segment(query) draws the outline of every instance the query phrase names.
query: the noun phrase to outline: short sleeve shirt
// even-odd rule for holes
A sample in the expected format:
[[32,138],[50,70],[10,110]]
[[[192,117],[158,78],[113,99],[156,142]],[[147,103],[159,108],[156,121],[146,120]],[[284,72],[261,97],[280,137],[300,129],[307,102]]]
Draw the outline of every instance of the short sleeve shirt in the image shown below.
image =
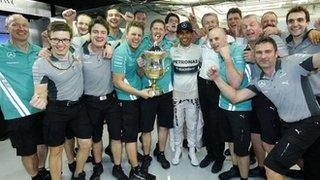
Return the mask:
[[270,99],[277,108],[280,118],[289,123],[296,122],[309,117],[314,116],[320,115],[320,108],[313,93],[312,89],[308,80],[308,76],[310,71],[314,70],[312,62],[312,57],[304,54],[296,54],[285,57],[287,59],[278,60],[276,66],[275,72],[271,78],[264,75],[263,71],[259,78],[255,79],[252,83],[248,88],[255,92],[261,91],[268,99]]
[[[30,115],[41,111],[32,107],[29,102],[34,94],[34,89],[32,71],[32,67],[34,63],[41,48],[39,46],[29,43],[28,44],[28,52],[24,52],[19,49],[15,46],[9,42],[0,45],[0,72],[2,75],[0,85],[1,83],[0,94],[0,106],[6,120],[14,119]],[[9,85],[11,88],[8,89]]]
[[[141,51],[135,50],[137,51],[132,51],[129,46],[129,45],[126,40],[125,42],[121,43],[121,45],[116,48],[114,54],[112,58],[112,72],[117,74],[121,74],[124,75],[124,82],[136,89],[141,91],[142,87],[141,80],[137,72],[138,67],[137,63],[137,59],[141,56]],[[116,88],[118,99],[123,100],[134,100],[138,99],[138,97],[122,90],[118,88]]]
[[[234,43],[232,43],[229,47],[234,67],[238,72],[243,73],[243,79],[239,88],[240,89],[245,88],[249,83],[250,78],[249,78],[245,72],[246,66],[243,55],[243,50],[238,46]],[[246,101],[235,104],[233,104],[222,94],[220,94],[219,101],[219,107],[226,110],[231,111],[250,111],[251,109],[251,100]],[[222,58],[220,54],[218,57],[219,61],[220,71],[220,75],[223,80],[228,83],[226,68],[223,58]]]

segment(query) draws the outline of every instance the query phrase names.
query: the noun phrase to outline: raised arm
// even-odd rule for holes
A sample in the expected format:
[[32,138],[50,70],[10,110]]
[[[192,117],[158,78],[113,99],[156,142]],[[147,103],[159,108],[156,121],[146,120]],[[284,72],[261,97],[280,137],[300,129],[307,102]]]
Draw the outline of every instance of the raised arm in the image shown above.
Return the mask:
[[[226,46],[221,48],[219,54],[220,52],[220,54],[224,60],[225,65],[226,69],[226,75],[228,82],[232,88],[239,89],[240,86],[243,79],[243,73],[237,70],[234,64],[234,63],[238,63],[238,61],[243,61],[243,59],[239,59],[239,57],[231,57],[229,47],[227,44]],[[237,58],[233,60],[232,59],[232,58]],[[243,63],[245,62],[241,62],[239,63]]]
[[218,70],[214,68],[210,68],[208,72],[208,76],[214,81],[222,94],[234,104],[244,101],[253,97],[257,94],[256,93],[246,88],[239,90],[237,90],[232,87],[225,82],[223,80],[219,75],[219,71]]

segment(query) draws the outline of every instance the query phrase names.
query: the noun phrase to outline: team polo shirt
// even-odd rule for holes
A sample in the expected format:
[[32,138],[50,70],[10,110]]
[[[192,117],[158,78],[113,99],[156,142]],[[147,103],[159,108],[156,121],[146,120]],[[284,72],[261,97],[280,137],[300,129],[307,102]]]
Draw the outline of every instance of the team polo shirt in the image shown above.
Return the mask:
[[[160,46],[162,50],[166,52],[166,55],[164,59],[163,60],[164,74],[161,78],[156,81],[157,86],[159,86],[159,87],[163,94],[164,93],[171,92],[173,89],[172,82],[172,78],[173,74],[171,64],[171,60],[169,56],[169,51],[172,46],[172,43],[168,42],[167,40],[163,39],[161,42]],[[152,47],[154,42],[153,43],[152,39],[150,35],[147,35],[140,44],[139,48],[140,50],[141,47],[142,51],[148,50]],[[148,77],[144,75],[142,78],[142,87],[145,88],[151,86],[151,81]]]
[[[289,35],[286,39],[287,44],[289,51],[289,55],[298,53],[305,54],[312,54],[319,53],[320,51],[320,44],[314,44],[309,40],[307,32],[305,32],[305,33],[302,40],[299,44],[296,44],[294,43],[292,35]],[[315,73],[314,71],[313,73],[309,78],[312,88],[315,94],[320,97],[320,72]]]
[[83,92],[83,83],[82,64],[80,60],[78,55],[74,55],[77,53],[71,53],[69,50],[68,54],[67,59],[59,59],[53,56],[46,59],[40,58],[36,60],[33,67],[34,85],[44,84],[48,84],[48,99],[52,101],[58,100],[60,101],[64,100],[77,101],[82,96]]
[[[239,88],[240,89],[242,89],[246,87],[249,83],[250,79],[245,71],[245,68],[246,64],[244,60],[242,47],[241,48],[234,43],[233,43],[229,45],[230,51],[230,53],[234,67],[238,72],[243,73],[243,79]],[[251,100],[246,101],[235,104],[233,104],[222,94],[220,94],[219,99],[219,107],[226,110],[231,111],[249,111],[252,109],[251,106]],[[219,54],[218,58],[220,69],[220,75],[223,80],[228,83],[226,68],[225,63],[223,58]]]
[[107,41],[110,43],[114,41],[120,40],[122,38],[123,34],[123,33],[119,28],[119,32],[117,36],[112,36],[109,32],[109,35],[107,37]]
[[320,115],[320,108],[313,93],[312,89],[308,80],[308,76],[310,71],[315,70],[313,66],[312,59],[309,55],[301,54],[294,54],[285,58],[287,59],[278,60],[275,67],[275,71],[271,78],[266,76],[262,71],[259,78],[255,79],[247,88],[257,93],[262,92],[267,98],[271,100],[276,107],[280,117],[283,120],[290,123],[299,121],[312,116],[316,116]]
[[[127,41],[125,41],[119,46],[115,49],[114,54],[112,58],[112,72],[117,74],[121,74],[124,75],[124,83],[126,83],[134,88],[138,90],[142,89],[141,79],[138,74],[137,71],[138,67],[137,63],[137,59],[141,56],[141,51],[136,50],[135,52],[131,50]],[[138,99],[138,97],[122,90],[118,88],[116,88],[116,92],[119,100],[134,100]]]
[[179,43],[179,39],[176,37],[175,39],[171,40],[166,36],[165,35],[164,40],[168,43],[169,43],[171,47],[175,46]]
[[83,67],[84,85],[84,94],[94,96],[102,96],[110,93],[114,90],[112,82],[111,65],[111,59],[107,59],[103,58],[103,54],[101,53],[96,53],[92,52],[88,45],[89,45],[89,42],[88,42],[84,44],[83,45],[80,51],[81,58]]
[[0,105],[5,119],[8,120],[24,117],[41,111],[32,107],[29,103],[34,93],[33,79],[32,72],[32,67],[34,63],[41,48],[39,46],[29,43],[28,44],[28,52],[24,52],[19,49],[8,41],[8,42],[0,45]]
[[202,50],[200,46],[198,45],[192,44],[188,47],[184,47],[179,44],[177,47],[172,47],[170,50],[170,56],[172,60],[174,75],[173,86],[175,91],[181,92],[183,93],[187,93],[198,90],[197,81],[197,75],[200,63],[201,63],[202,59]]

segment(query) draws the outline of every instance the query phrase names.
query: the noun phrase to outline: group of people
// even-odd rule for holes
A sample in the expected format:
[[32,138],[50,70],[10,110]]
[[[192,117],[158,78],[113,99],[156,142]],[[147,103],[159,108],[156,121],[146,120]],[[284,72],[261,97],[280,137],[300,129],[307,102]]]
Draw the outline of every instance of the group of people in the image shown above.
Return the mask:
[[[250,14],[243,17],[239,8],[231,8],[226,15],[229,30],[219,27],[218,16],[214,13],[207,13],[202,16],[200,29],[194,14],[190,15],[188,21],[180,22],[179,14],[169,13],[165,18],[152,20],[150,27],[150,34],[144,33],[147,20],[147,13],[142,11],[122,14],[119,9],[111,8],[106,11],[106,18],[98,17],[94,18],[86,14],[78,14],[72,9],[65,10],[62,15],[66,22],[56,21],[49,24],[46,32],[42,33],[43,41],[43,48],[28,42],[29,32],[29,21],[20,14],[14,14],[7,17],[5,26],[10,34],[10,41],[0,45],[0,105],[9,127],[9,137],[28,174],[35,180],[61,179],[62,169],[62,154],[65,149],[72,179],[85,180],[84,166],[91,152],[93,169],[90,180],[98,180],[104,171],[102,163],[103,146],[102,142],[104,126],[106,122],[109,138],[109,144],[106,150],[113,162],[112,175],[118,179],[142,179],[151,180],[156,178],[148,169],[152,161],[151,150],[152,138],[151,133],[156,126],[158,138],[153,154],[163,169],[168,169],[171,165],[179,165],[184,140],[186,138],[190,163],[194,166],[206,167],[213,161],[211,173],[219,173],[223,167],[225,142],[228,142],[233,166],[227,171],[219,174],[219,179],[258,177],[278,180],[283,179],[293,165],[298,164],[305,179],[320,179],[318,160],[320,160],[320,130],[320,78],[318,70],[320,66],[320,29],[308,29],[310,15],[306,8],[298,6],[289,10],[286,19],[289,35],[277,27],[277,15],[273,12],[266,12],[261,19],[256,15]],[[156,90],[144,70],[146,65],[145,52],[157,50],[166,54],[162,60],[163,74],[156,82]],[[121,166],[123,145],[132,169],[127,176]],[[249,170],[250,145],[254,151],[258,164],[256,168]],[[165,155],[167,139],[174,153],[170,163]],[[196,152],[204,145],[208,154],[199,162]],[[143,156],[138,154],[137,141],[139,132],[142,145]],[[45,167],[45,160],[49,149],[49,171]],[[126,22],[125,32],[121,32],[120,25],[124,18]],[[73,29],[74,20],[77,34]]]

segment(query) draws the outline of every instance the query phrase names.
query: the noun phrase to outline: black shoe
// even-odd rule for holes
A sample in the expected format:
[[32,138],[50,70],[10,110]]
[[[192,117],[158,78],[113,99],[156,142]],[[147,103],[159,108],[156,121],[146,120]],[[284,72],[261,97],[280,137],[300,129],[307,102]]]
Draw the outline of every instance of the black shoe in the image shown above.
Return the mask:
[[93,164],[94,160],[94,159],[92,155],[89,155],[86,161],[86,163],[92,162]]
[[71,173],[74,174],[76,167],[76,161],[75,161],[70,164],[68,164],[68,167]]
[[111,150],[111,146],[110,145],[106,147],[104,153],[105,151],[105,155],[106,153],[110,158],[112,162],[114,162],[113,159],[113,155]]
[[166,158],[164,154],[164,152],[159,152],[157,155],[157,160],[161,165],[163,169],[167,169],[170,168],[170,163]]
[[93,172],[90,178],[90,180],[100,180],[100,176],[103,172],[104,171],[103,166],[101,163],[96,164],[93,168]]
[[44,167],[38,170],[38,174],[39,174],[42,180],[51,180],[51,178],[50,171],[49,171],[45,168]]
[[200,165],[199,163],[200,168],[204,168],[208,166],[211,162],[213,162],[214,159],[213,159],[211,155],[207,154],[204,158],[200,163]]
[[142,162],[144,157],[141,153],[137,152],[137,158],[139,162]]
[[266,175],[265,168],[262,168],[258,166],[254,168],[249,170],[249,175],[247,176],[252,177],[259,177],[265,179],[266,179]]
[[121,165],[115,165],[114,167],[113,165],[112,174],[113,176],[119,180],[127,180],[129,179],[127,175],[124,173],[122,168]]
[[85,180],[86,173],[83,171],[77,175],[79,176],[77,177],[72,176],[71,180]]
[[183,147],[187,149],[189,149],[188,144],[188,143],[187,139],[184,139],[183,142]]
[[152,159],[152,157],[148,155],[144,155],[143,158],[141,166],[141,170],[144,172],[148,172],[148,169],[151,163]]
[[231,156],[230,149],[229,148],[225,150],[224,153],[225,156]]
[[296,179],[301,179],[304,177],[303,173],[304,175],[304,171],[302,170],[296,170],[290,169],[285,175],[285,176]]
[[158,155],[159,151],[159,143],[156,143],[156,146],[153,152],[153,155],[156,156]]
[[228,180],[232,178],[239,178],[240,176],[239,168],[234,166],[232,167],[231,167],[229,171],[226,171],[220,174],[218,175],[220,176],[218,176],[220,180]]
[[133,169],[133,167],[130,172],[129,179],[132,180],[155,180],[156,178],[157,177],[152,174],[144,172],[138,168]]
[[42,179],[39,173],[35,176],[30,178],[32,179],[30,180],[42,180]]
[[224,159],[222,160],[215,160],[215,161],[212,166],[211,171],[212,173],[216,173],[220,172],[223,166]]

